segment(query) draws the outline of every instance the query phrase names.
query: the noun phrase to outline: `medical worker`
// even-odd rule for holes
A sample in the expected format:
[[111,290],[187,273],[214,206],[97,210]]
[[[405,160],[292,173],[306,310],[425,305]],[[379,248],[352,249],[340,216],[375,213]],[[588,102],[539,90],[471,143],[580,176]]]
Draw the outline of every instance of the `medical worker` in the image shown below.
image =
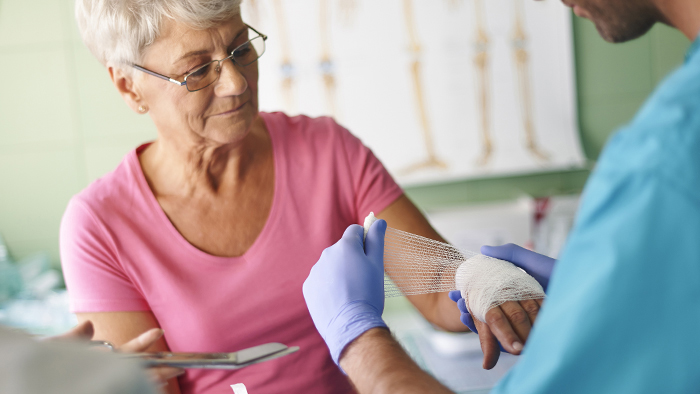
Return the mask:
[[[683,66],[669,77],[646,102],[634,119],[611,139],[585,189],[576,223],[561,258],[548,278],[554,261],[512,245],[481,249],[484,253],[507,259],[523,267],[547,287],[547,298],[518,363],[494,389],[494,393],[700,393],[699,340],[700,314],[700,41],[694,40]],[[382,263],[385,222],[376,221],[363,244],[361,226],[349,226],[341,240],[323,253],[304,284],[304,296],[315,324],[331,351],[342,351],[339,363],[361,393],[440,393],[449,391],[415,365],[391,336],[381,318],[383,308]],[[565,0],[577,15],[591,19],[605,40],[619,43],[643,36],[657,21],[680,29],[689,39],[696,39],[700,30],[700,0]],[[463,321],[470,322],[470,316],[463,314]],[[477,330],[489,329],[478,323]]]

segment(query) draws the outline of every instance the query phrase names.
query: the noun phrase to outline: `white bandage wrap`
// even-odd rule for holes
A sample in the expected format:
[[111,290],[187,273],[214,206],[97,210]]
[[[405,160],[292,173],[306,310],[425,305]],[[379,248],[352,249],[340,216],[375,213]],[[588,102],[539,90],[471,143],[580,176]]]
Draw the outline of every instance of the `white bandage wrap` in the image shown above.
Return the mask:
[[[517,301],[544,298],[544,291],[537,281],[512,263],[467,251],[458,249],[451,245],[392,228],[387,228],[384,245],[384,266],[386,274],[384,284],[386,297],[444,292],[457,289],[461,291],[463,297],[474,317],[483,322],[487,311],[507,301]],[[371,213],[365,220],[365,234],[376,218]]]
[[461,293],[473,317],[485,323],[486,312],[508,301],[516,301],[545,298],[545,294],[541,285],[531,276],[508,261],[493,258],[483,255],[476,255],[466,260],[459,266],[455,275],[455,286]]
[[364,233],[363,240],[366,240],[366,237],[370,227],[377,219],[373,212],[369,212],[371,213],[365,218],[363,226],[364,228]]

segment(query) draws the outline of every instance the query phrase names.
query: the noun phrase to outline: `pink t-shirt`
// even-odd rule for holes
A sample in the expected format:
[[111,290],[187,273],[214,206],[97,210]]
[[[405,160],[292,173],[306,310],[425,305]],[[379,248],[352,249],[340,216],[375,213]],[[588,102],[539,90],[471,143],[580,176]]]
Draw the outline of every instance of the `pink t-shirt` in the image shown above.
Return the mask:
[[152,311],[163,329],[170,349],[175,352],[229,352],[269,342],[278,342],[302,347],[297,353],[236,371],[190,369],[180,380],[183,393],[231,393],[230,384],[244,383],[250,393],[339,393],[352,392],[349,382],[331,360],[328,349],[313,325],[302,294],[302,284],[323,250],[337,241],[349,224],[361,222],[370,211],[379,212],[402,195],[402,191],[372,152],[346,130],[329,118],[289,117],[281,113],[261,113],[271,136],[274,157],[275,179],[274,197],[269,217],[260,235],[243,256],[233,258],[212,256],[190,245],[169,221],[147,184],[137,156],[145,145],[129,153],[115,170],[96,181],[70,201],[61,223],[60,242],[62,263],[73,312]]

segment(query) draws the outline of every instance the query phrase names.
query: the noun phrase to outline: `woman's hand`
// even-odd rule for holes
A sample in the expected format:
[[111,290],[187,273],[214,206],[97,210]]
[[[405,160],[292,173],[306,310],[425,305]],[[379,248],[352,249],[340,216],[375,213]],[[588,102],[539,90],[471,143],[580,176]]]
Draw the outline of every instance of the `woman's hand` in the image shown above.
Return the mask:
[[[507,302],[488,311],[486,315],[486,323],[473,319],[459,291],[450,292],[450,298],[457,303],[461,313],[461,321],[479,335],[484,358],[483,368],[492,369],[497,363],[501,348],[513,354],[520,354],[523,345],[527,339],[532,326],[542,305],[543,299]],[[533,252],[514,244],[507,244],[500,246],[483,246],[481,250],[482,254],[508,261],[521,268],[537,280],[546,292],[551,274],[556,263],[555,259]]]
[[[145,332],[120,346],[115,348],[114,351],[125,353],[136,353],[145,351],[159,339],[163,336],[163,330],[158,328],[153,328]],[[93,339],[94,333],[94,327],[90,319],[82,322],[70,330],[63,334],[44,339],[50,341],[60,341],[64,340],[83,341],[89,341]],[[161,387],[166,385],[169,379],[176,377],[185,373],[183,369],[171,367],[155,367],[146,369],[146,372],[156,386]]]
[[[163,330],[159,328],[152,328],[126,343],[116,348],[115,351],[125,353],[137,353],[145,351],[163,336]],[[161,388],[165,387],[167,384],[169,379],[179,376],[185,373],[184,369],[172,367],[152,367],[145,370],[155,385]]]
[[489,310],[486,314],[486,323],[473,319],[459,291],[454,291],[449,293],[451,299],[457,302],[461,315],[462,322],[470,328],[473,332],[478,333],[484,358],[483,369],[492,369],[496,364],[500,355],[500,351],[504,350],[512,354],[520,354],[534,324],[543,300],[510,301]]

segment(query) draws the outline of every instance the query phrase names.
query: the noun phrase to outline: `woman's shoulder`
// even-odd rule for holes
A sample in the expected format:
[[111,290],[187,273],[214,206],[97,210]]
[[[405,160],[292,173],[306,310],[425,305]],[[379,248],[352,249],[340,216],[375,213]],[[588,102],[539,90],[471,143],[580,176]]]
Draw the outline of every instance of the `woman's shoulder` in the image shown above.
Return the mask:
[[333,118],[328,116],[312,117],[305,115],[300,115],[290,116],[282,112],[274,112],[270,113],[260,113],[269,130],[285,136],[312,139],[321,139],[342,136],[351,134],[348,130],[336,122]]
[[137,148],[127,153],[115,169],[93,181],[81,191],[71,198],[70,205],[81,205],[86,209],[94,213],[107,213],[119,211],[119,206],[128,205],[133,205],[134,190],[138,187],[137,182],[136,170],[135,166],[138,166]]
[[317,155],[321,152],[336,152],[340,149],[352,151],[366,149],[360,140],[344,127],[339,124],[330,116],[312,117],[302,115],[290,116],[281,112],[260,113],[268,128],[271,139],[286,150],[300,151],[309,150]]

